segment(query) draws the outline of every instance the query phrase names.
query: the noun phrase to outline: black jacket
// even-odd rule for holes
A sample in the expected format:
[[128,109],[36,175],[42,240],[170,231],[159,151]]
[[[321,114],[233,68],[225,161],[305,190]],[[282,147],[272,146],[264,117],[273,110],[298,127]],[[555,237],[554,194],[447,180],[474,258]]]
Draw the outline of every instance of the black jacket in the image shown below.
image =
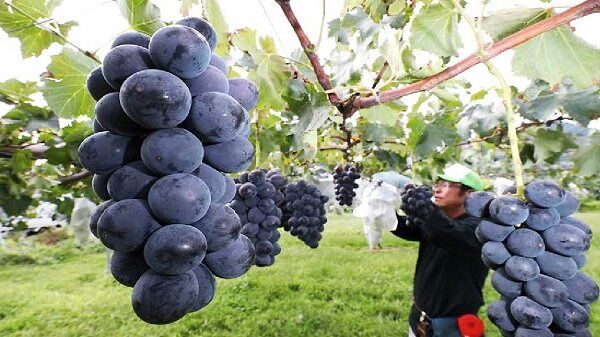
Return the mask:
[[480,307],[484,304],[482,290],[488,270],[481,260],[481,244],[475,236],[475,229],[481,219],[464,214],[455,219],[450,219],[438,209],[431,216],[425,224],[420,226],[407,226],[405,217],[398,216],[399,223],[397,229],[391,233],[404,239],[420,242],[418,258],[415,272],[413,293],[417,307],[426,312],[431,318],[444,317],[458,317],[466,313],[477,314]]

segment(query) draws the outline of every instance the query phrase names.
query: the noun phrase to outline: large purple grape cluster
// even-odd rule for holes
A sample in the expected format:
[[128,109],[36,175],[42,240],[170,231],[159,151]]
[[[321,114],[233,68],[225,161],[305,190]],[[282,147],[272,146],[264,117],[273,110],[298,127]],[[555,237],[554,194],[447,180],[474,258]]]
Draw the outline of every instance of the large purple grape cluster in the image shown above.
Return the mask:
[[579,208],[579,202],[574,195],[564,190],[554,182],[545,180],[531,182],[525,189],[526,203],[512,196],[496,196],[487,192],[473,192],[465,200],[465,210],[471,215],[483,218],[476,231],[476,235],[483,244],[482,251],[482,261],[494,271],[491,278],[492,285],[502,298],[487,307],[488,318],[500,329],[503,336],[525,337],[558,336],[589,336],[590,303],[598,299],[599,286],[590,278],[578,270],[586,264],[585,252],[589,249],[592,232],[587,224],[571,216]]
[[90,73],[87,80],[87,89],[97,102],[95,108],[94,133],[82,142],[78,151],[81,164],[94,174],[92,185],[97,195],[106,201],[99,206],[90,219],[90,230],[107,247],[115,251],[109,267],[117,282],[133,288],[132,305],[135,312],[145,322],[156,324],[170,323],[204,307],[212,300],[215,292],[215,276],[222,278],[236,278],[247,272],[254,262],[255,246],[249,238],[240,234],[241,223],[237,214],[226,204],[234,198],[236,190],[234,180],[225,174],[242,171],[252,163],[254,150],[248,138],[250,123],[248,111],[258,103],[258,93],[253,82],[241,78],[227,79],[227,64],[213,52],[216,42],[216,33],[208,22],[199,18],[188,17],[157,31],[151,36],[136,32],[127,32],[117,37],[101,65]]

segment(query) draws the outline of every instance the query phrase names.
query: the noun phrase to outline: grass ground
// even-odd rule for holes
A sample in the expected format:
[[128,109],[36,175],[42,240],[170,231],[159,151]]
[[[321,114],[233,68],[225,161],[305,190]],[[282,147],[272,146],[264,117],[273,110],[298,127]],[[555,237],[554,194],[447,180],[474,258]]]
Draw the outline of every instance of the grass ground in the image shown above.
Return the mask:
[[[0,254],[0,336],[61,337],[65,336],[152,337],[200,336],[204,337],[251,336],[263,337],[274,336],[297,337],[318,336],[406,336],[407,326],[406,319],[411,301],[412,279],[418,246],[386,234],[383,239],[384,251],[368,252],[359,220],[349,215],[332,215],[320,247],[313,251],[286,233],[282,237],[282,253],[274,266],[267,268],[253,268],[243,277],[232,280],[219,280],[215,299],[208,307],[173,324],[162,326],[153,326],[141,322],[132,311],[130,301],[131,290],[116,283],[105,270],[106,257],[99,245],[80,249],[66,243],[51,248],[37,249],[36,246],[22,249],[32,255],[10,255],[5,252]],[[600,240],[597,235],[588,254],[588,264],[583,271],[600,281]],[[600,306],[597,302],[592,308],[593,316],[591,322],[592,336],[600,336]],[[595,231],[600,231],[600,213],[586,213],[578,216],[591,224]],[[491,287],[488,280],[484,293],[488,303],[498,297]],[[499,337],[497,330],[487,321],[487,336]]]

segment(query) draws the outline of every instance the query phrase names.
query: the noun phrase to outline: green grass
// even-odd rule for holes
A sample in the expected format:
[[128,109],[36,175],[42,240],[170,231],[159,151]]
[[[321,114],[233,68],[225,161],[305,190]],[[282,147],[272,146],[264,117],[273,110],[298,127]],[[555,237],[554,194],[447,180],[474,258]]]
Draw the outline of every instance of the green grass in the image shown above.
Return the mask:
[[[39,250],[23,260],[0,253],[0,336],[52,336],[107,336],[111,337],[198,336],[206,337],[247,336],[265,337],[270,336],[300,337],[317,336],[406,336],[407,326],[406,319],[411,301],[412,279],[418,246],[386,234],[383,239],[384,251],[368,252],[359,220],[348,215],[342,216],[332,215],[321,246],[313,251],[288,234],[282,236],[282,253],[274,266],[267,268],[254,268],[241,278],[233,280],[219,280],[215,299],[208,307],[168,326],[153,326],[141,322],[132,311],[130,304],[131,289],[118,285],[105,270],[106,256],[98,246],[79,249],[72,244],[61,244],[54,248]],[[583,271],[600,281],[600,240],[594,236],[592,247],[588,253],[588,264]],[[593,305],[592,336],[600,335],[600,304]],[[596,231],[600,230],[600,213],[580,214]],[[488,277],[485,293],[487,303],[499,297],[490,286]],[[487,321],[488,332],[486,336],[499,337],[497,330]]]

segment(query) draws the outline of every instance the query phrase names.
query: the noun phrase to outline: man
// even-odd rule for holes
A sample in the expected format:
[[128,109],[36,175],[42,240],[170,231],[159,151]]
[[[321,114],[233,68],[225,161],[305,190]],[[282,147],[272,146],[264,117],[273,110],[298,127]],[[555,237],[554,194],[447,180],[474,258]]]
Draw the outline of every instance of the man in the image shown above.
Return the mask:
[[[414,221],[407,223],[407,217],[398,216],[399,222],[397,229],[391,232],[395,235],[408,240],[420,242],[413,287],[413,303],[409,319],[409,337],[442,337],[481,336],[483,332],[483,323],[475,316],[483,303],[482,289],[489,269],[481,261],[481,245],[475,235],[475,231],[480,219],[466,214],[463,203],[470,190],[483,190],[483,182],[475,172],[460,164],[454,164],[444,170],[443,174],[438,176],[434,191],[434,205],[428,200],[416,201],[417,208],[427,203],[427,212],[419,211],[409,206],[407,214]],[[424,199],[423,193],[416,193],[415,197],[407,199],[412,203],[419,196]],[[465,326],[475,327],[475,332],[465,333]]]

